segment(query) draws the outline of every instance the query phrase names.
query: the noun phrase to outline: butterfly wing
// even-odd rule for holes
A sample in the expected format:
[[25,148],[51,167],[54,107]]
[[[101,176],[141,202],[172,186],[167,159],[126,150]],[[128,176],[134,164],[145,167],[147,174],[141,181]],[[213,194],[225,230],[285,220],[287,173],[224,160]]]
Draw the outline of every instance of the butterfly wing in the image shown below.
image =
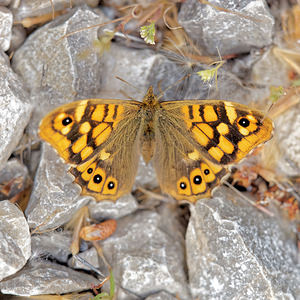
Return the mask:
[[217,185],[226,172],[223,166],[238,162],[250,152],[255,147],[271,138],[273,127],[272,121],[256,110],[252,110],[246,106],[232,102],[212,100],[199,101],[195,100],[173,101],[161,103],[161,110],[156,114],[155,127],[155,144],[154,163],[162,190],[170,194],[178,200],[185,199],[193,202],[200,198],[209,197],[213,188]]
[[97,200],[115,200],[124,194],[130,191],[134,181],[138,163],[138,148],[140,120],[137,114],[140,104],[139,102],[131,101],[124,101],[100,99],[91,99],[71,103],[57,108],[45,117],[41,122],[39,131],[40,137],[53,146],[64,160],[71,165],[70,171],[75,177],[74,181],[80,185],[82,189],[82,194],[92,196]]

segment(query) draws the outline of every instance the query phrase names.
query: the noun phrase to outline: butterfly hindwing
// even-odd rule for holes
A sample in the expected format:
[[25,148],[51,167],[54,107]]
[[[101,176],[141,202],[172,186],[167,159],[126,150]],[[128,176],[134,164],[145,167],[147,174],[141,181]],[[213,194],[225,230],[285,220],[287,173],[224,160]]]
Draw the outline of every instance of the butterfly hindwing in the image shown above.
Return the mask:
[[[40,136],[54,147],[62,158],[68,163],[72,165],[70,171],[75,177],[75,182],[79,184],[82,188],[82,194],[91,195],[98,200],[108,199],[109,200],[114,200],[118,198],[123,194],[129,192],[134,181],[138,159],[138,137],[140,121],[136,114],[139,107],[139,102],[98,99],[93,100],[92,99],[72,103],[59,107],[44,118],[40,126]],[[119,170],[127,170],[125,174]]]

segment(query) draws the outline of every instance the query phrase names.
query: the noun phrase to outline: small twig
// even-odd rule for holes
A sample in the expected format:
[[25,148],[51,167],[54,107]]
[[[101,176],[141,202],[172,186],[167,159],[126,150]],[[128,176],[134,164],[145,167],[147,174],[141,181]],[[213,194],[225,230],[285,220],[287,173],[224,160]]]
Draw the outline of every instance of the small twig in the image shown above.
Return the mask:
[[168,23],[166,19],[166,15],[169,10],[175,6],[172,5],[168,7],[167,7],[163,14],[163,17],[164,23],[168,29],[173,30],[182,29],[182,26],[171,27]]
[[236,192],[236,193],[250,204],[255,207],[262,211],[268,215],[272,217],[274,217],[274,214],[268,210],[264,207],[254,202],[249,199],[239,191],[227,181],[225,180],[223,183],[232,190]]
[[72,256],[81,263],[89,268],[100,276],[104,278],[105,278],[107,277],[91,264],[84,259],[80,256],[77,254],[76,254]]
[[159,200],[163,202],[169,203],[169,201],[162,195],[155,193],[143,188],[143,187],[138,186],[137,189],[139,190],[146,195],[155,199]]
[[96,250],[98,254],[101,258],[108,269],[110,270],[112,269],[110,265],[107,261],[102,250],[101,246],[95,241],[92,242],[92,243]]
[[206,0],[198,0],[201,4],[205,4],[210,6],[215,9],[224,12],[234,14],[240,17],[256,22],[262,22],[262,20],[249,16],[245,15],[245,14],[234,11],[229,10],[214,4],[213,4]]
[[59,42],[63,39],[72,35],[76,33],[90,29],[96,28],[97,27],[99,28],[110,24],[119,22],[127,19],[128,17],[129,16],[125,16],[117,19],[102,23],[98,24],[92,25],[91,26],[79,29],[72,32],[70,32],[64,35],[57,40],[57,42]]
[[53,0],[50,0],[52,11],[52,21],[55,17],[55,8],[54,7]]
[[47,216],[45,221],[40,224],[34,229],[31,231],[31,235],[35,234],[36,233],[40,234],[43,233],[53,231],[58,228],[60,227],[60,225],[53,228],[42,231],[39,231],[39,228],[47,224],[51,219],[55,215],[62,211],[61,209],[56,209],[51,215]]

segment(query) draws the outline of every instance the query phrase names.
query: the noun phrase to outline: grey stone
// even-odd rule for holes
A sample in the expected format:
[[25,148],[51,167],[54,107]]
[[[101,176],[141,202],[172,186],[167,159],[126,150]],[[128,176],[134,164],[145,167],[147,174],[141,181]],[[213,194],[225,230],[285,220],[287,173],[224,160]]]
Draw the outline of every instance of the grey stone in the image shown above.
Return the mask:
[[[95,268],[99,268],[98,256],[97,251],[94,247],[93,247],[77,255],[79,256],[90,264]],[[71,267],[75,269],[91,270],[88,266],[77,260],[73,257],[69,259],[68,264]]]
[[105,59],[94,51],[93,43],[97,40],[97,28],[80,31],[67,37],[60,39],[65,34],[107,21],[106,16],[97,14],[89,8],[85,6],[71,10],[68,14],[58,17],[49,23],[37,30],[27,38],[25,42],[15,53],[13,57],[12,64],[15,71],[22,76],[25,82],[26,86],[31,92],[31,100],[35,105],[35,112],[31,121],[28,133],[36,133],[36,129],[41,117],[56,106],[82,98],[95,97],[101,88],[104,75],[103,68]]
[[[64,34],[96,24],[100,24],[107,21],[103,14],[99,15],[87,8],[79,8],[66,15],[57,18],[48,24],[42,27],[28,37],[24,44],[15,54],[13,58],[13,67],[21,75],[32,92],[36,103],[45,109],[45,104],[50,108],[77,99],[94,97],[101,98],[126,98],[125,94],[138,100],[142,99],[148,87],[146,81],[151,71],[151,66],[156,63],[156,54],[150,50],[131,49],[112,43],[109,52],[105,52],[101,58],[98,52],[97,47],[93,45],[97,37],[97,28],[84,30],[63,39],[59,43],[57,40]],[[135,86],[135,88],[118,80],[116,76],[120,77]],[[35,91],[40,94],[35,95]]]
[[87,204],[91,197],[81,197],[80,194],[81,189],[77,184],[73,184],[73,176],[68,173],[69,166],[63,163],[62,160],[51,146],[47,144],[44,144],[40,164],[36,174],[33,188],[28,206],[26,210],[26,213],[29,225],[32,228],[42,225],[39,229],[43,230],[60,226],[68,222],[77,210]]
[[[132,49],[113,43],[110,48],[109,52],[105,54],[105,57],[109,58],[108,62],[105,67],[105,76],[103,82],[103,87],[98,97],[101,98],[120,98],[125,99],[129,97],[133,98],[138,101],[142,101],[149,86],[148,79],[152,71],[152,66],[156,64],[159,56],[154,51],[139,49]],[[120,77],[121,79],[126,80],[129,84],[120,81],[116,76]],[[113,94],[109,93],[113,92]]]
[[187,229],[186,238],[187,260],[189,272],[190,286],[194,299],[282,299],[298,299],[300,294],[300,266],[298,260],[298,251],[290,222],[286,222],[274,212],[277,217],[270,217],[247,203],[243,202],[237,194],[224,188],[220,188],[213,199],[204,199],[196,203],[195,207],[191,207],[191,218]]
[[184,269],[184,254],[182,230],[175,218],[175,216],[169,208],[162,206],[158,212],[140,211],[119,220],[116,232],[112,236],[101,243],[104,255],[112,267],[117,285],[129,292],[140,297],[145,297],[162,290],[173,295],[177,294],[180,299],[190,299]]
[[53,260],[53,258],[57,261],[63,263],[67,263],[68,259],[71,254],[70,247],[72,240],[72,236],[71,232],[67,231],[50,231],[52,232],[47,232],[40,234],[36,234],[32,236],[31,243],[33,256],[36,258],[47,258],[50,256]]
[[28,122],[30,117],[32,108],[28,100],[28,96],[21,81],[17,75],[11,70],[8,58],[2,51],[0,54],[0,75],[2,79],[0,82],[0,130],[1,134],[0,147],[0,170],[4,166],[9,157],[17,145],[23,134],[24,129]]
[[0,0],[0,6],[6,6],[10,5],[11,1],[12,0]]
[[31,174],[35,174],[39,164],[41,155],[41,151],[39,150],[35,150],[37,151],[32,151],[30,154],[30,164],[28,168],[29,168],[30,175]]
[[200,4],[198,0],[188,0],[183,3],[178,18],[179,22],[192,39],[199,45],[205,48],[208,53],[218,55],[218,49],[222,56],[228,54],[235,54],[248,52],[253,48],[261,48],[272,43],[274,20],[264,0],[260,0],[224,1],[220,0],[208,1],[213,5],[232,11],[233,13],[222,11],[205,4]]
[[153,295],[148,296],[145,300],[174,300],[179,299],[173,295],[170,294],[164,291],[162,291],[158,293]]
[[10,10],[5,7],[1,6],[0,7],[0,46],[3,51],[7,51],[9,49],[12,35],[13,16]]
[[0,201],[0,237],[1,241],[0,246],[0,280],[11,275],[15,273],[23,267],[29,258],[31,254],[31,239],[28,225],[22,211],[13,204],[6,200],[4,201]]
[[3,184],[8,184],[9,182],[13,182],[10,188],[9,194],[5,195],[0,195],[0,200],[4,200],[6,196],[8,199],[14,196],[21,191],[26,187],[26,182],[28,179],[28,172],[27,168],[16,159],[10,159],[6,164],[2,170],[0,170],[0,183]]
[[253,66],[261,57],[261,50],[254,49],[252,50],[251,50],[249,54],[240,56],[233,60],[229,61],[227,60],[225,65],[223,66],[229,66],[231,72],[244,82],[248,83],[252,70]]
[[93,52],[89,53],[85,57],[84,53],[93,45],[93,43],[97,38],[97,28],[81,31],[60,40],[59,40],[64,34],[107,21],[106,17],[97,14],[87,7],[81,7],[55,19],[37,30],[27,38],[25,43],[16,52],[13,58],[12,63],[13,68],[22,76],[27,86],[32,92],[35,90],[44,90],[48,92],[54,91],[60,99],[61,103],[75,99],[75,95],[82,96],[90,96],[97,93],[100,87],[99,83],[102,81],[102,76],[101,67],[103,63],[98,54]]
[[26,37],[26,32],[23,26],[19,24],[20,25],[14,25],[12,28],[12,34],[10,46],[9,51],[11,53],[19,48],[24,41]]
[[[125,289],[123,289],[119,287],[117,287],[115,293],[117,299],[120,300],[142,300],[143,298],[133,294],[134,293],[131,293]],[[107,284],[103,285],[106,287],[107,285],[107,294],[109,291],[109,285]]]
[[17,159],[13,158],[8,161],[7,162],[4,167],[0,172],[0,182],[8,181],[12,179],[12,178],[23,177],[27,176],[28,175],[28,171],[26,167]]
[[141,155],[139,165],[136,176],[135,185],[134,183],[134,188],[136,188],[140,186],[143,186],[149,188],[154,188],[158,186],[155,170],[151,161],[147,164],[145,162],[142,157]]
[[262,56],[254,65],[251,72],[251,81],[252,83],[261,85],[262,84],[266,86],[289,86],[290,82],[288,75],[289,70],[288,66],[280,61],[273,53],[273,48],[266,51]]
[[31,263],[27,264],[24,268],[13,276],[0,282],[0,289],[3,294],[11,294],[23,296],[27,296],[47,294],[62,294],[86,290],[91,288],[92,285],[96,285],[100,283],[97,279],[90,275],[84,273],[78,272],[64,266],[44,261],[31,261]]
[[[279,170],[279,174],[284,174],[287,176],[299,176],[300,172],[300,147],[299,143],[300,139],[300,106],[299,104],[280,115],[275,121],[276,135],[276,139],[278,142],[276,146],[273,143],[273,147],[278,147],[277,163],[277,167]],[[293,97],[300,98],[297,94]]]
[[[20,21],[25,18],[28,18],[40,16],[47,14],[52,14],[53,9],[56,11],[66,10],[75,6],[86,4],[95,7],[99,4],[99,0],[72,0],[71,2],[68,0],[57,0],[53,1],[43,0],[14,0],[10,7],[14,13],[14,17],[15,21]],[[53,7],[52,6],[53,3]]]
[[108,219],[117,219],[124,216],[128,215],[132,213],[138,209],[138,205],[135,198],[130,194],[126,195],[125,195],[120,198],[115,202],[109,201],[102,201],[98,202],[94,200],[90,202],[88,206],[91,218],[99,220]]

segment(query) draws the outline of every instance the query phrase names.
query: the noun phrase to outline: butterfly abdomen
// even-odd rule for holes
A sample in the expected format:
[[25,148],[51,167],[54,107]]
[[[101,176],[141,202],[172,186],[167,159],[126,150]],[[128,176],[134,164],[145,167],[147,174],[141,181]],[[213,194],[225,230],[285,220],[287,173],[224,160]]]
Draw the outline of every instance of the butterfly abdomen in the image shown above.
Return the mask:
[[141,127],[140,150],[141,153],[145,162],[148,163],[151,159],[153,157],[155,142],[154,123],[153,118],[153,114],[148,112],[149,113],[145,112],[143,120],[142,118]]

